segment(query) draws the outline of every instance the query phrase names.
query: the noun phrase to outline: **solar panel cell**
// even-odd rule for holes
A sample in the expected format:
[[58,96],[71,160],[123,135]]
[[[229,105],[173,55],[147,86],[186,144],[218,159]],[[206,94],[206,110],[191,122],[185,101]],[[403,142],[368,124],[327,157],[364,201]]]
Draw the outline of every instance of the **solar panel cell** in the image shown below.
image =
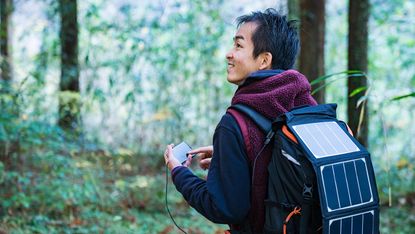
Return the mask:
[[341,220],[339,220],[332,222],[332,223],[329,228],[329,233],[339,233],[341,229]]
[[358,179],[362,198],[362,202],[364,203],[372,201],[372,197],[371,188],[369,182],[368,173],[366,168],[366,164],[364,160],[357,160],[356,162],[355,160],[357,175]]
[[374,226],[374,217],[373,213],[367,213],[363,215],[363,224],[364,222],[363,229],[363,233],[366,234],[371,234],[375,231],[373,230]]
[[[323,178],[325,178],[323,181],[324,190],[326,194],[327,202],[327,210],[329,210],[329,211],[338,209],[340,207],[339,204],[338,196],[337,187],[334,178],[334,172],[332,167],[325,167],[322,171]],[[327,199],[329,198],[336,198],[334,199]]]
[[360,204],[362,201],[360,194],[361,193],[359,188],[356,171],[355,165],[354,161],[343,164],[345,168],[345,169],[348,180],[348,185],[350,193],[350,197],[352,205]]
[[363,216],[361,215],[356,215],[358,216],[354,216],[352,221],[353,225],[353,234],[363,234]]
[[350,199],[349,198],[349,194],[346,177],[344,170],[343,164],[337,164],[333,166],[335,175],[335,178],[339,195],[340,206],[342,207],[346,207],[351,205]]
[[326,202],[326,207],[325,208],[329,213],[334,211],[347,209],[364,205],[373,201],[373,196],[371,187],[370,187],[365,158],[359,158],[352,160],[323,165],[320,168],[323,184],[322,188]]
[[348,233],[359,234],[370,234],[374,233],[375,227],[375,219],[374,214],[376,213],[372,210],[362,213],[356,214],[329,220],[328,228],[327,233],[332,233],[334,234],[343,233],[350,234]]
[[341,220],[341,233],[352,233],[352,217],[348,217],[350,218],[345,218]]

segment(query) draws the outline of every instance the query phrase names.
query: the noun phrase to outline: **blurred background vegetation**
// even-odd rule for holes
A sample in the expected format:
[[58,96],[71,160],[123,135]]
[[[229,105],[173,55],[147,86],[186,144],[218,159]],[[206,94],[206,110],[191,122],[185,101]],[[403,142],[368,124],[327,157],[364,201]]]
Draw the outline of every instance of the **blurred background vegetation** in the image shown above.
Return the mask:
[[[226,82],[225,52],[231,47],[235,28],[234,20],[239,15],[272,7],[288,13],[301,24],[302,51],[296,67],[315,83],[316,97],[322,102],[337,102],[340,119],[356,122],[355,132],[372,154],[381,202],[381,233],[415,233],[415,127],[413,123],[415,104],[415,2],[408,0],[371,0],[357,10],[350,5],[359,1],[321,0],[317,1],[179,0],[84,0],[1,0],[1,9],[0,178],[0,233],[178,233],[166,213],[164,202],[165,171],[162,155],[166,144],[184,140],[194,147],[210,144],[215,125],[224,113],[236,88]],[[170,184],[168,198],[171,210],[178,223],[190,233],[221,233],[227,226],[213,224],[191,209]],[[360,38],[361,45],[353,48],[351,38]],[[193,164],[193,170],[200,176],[207,175]],[[357,87],[350,89],[352,81],[357,81]],[[362,19],[355,23],[349,19]],[[358,65],[351,57],[357,57]]]

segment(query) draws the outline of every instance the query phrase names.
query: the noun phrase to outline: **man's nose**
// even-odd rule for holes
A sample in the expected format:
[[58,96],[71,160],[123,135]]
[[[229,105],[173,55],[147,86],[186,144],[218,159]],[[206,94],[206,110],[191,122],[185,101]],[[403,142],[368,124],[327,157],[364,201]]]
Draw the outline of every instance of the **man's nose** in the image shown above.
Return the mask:
[[226,55],[226,59],[228,59],[228,60],[232,58],[233,58],[233,51],[231,50],[227,52]]

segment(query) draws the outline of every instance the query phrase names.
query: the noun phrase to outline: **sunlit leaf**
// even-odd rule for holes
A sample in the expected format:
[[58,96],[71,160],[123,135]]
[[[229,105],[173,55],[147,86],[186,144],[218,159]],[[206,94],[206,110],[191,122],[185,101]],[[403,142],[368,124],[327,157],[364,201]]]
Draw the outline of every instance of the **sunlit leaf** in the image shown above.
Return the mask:
[[[366,77],[366,75],[360,71],[358,70],[348,70],[346,71],[340,72],[322,76],[310,82],[311,85],[315,85],[321,83],[323,83],[323,84],[313,89],[312,94],[314,94],[320,90],[338,80],[342,79],[346,79],[354,77]],[[341,76],[343,75],[348,75],[346,76]]]
[[353,97],[358,94],[366,90],[367,90],[367,86],[362,86],[364,87],[360,87],[354,90],[353,90],[349,96],[349,97]]
[[413,92],[411,93],[399,96],[397,96],[391,99],[391,101],[395,101],[411,97],[415,97],[415,92]]
[[357,102],[356,105],[356,107],[358,107],[362,105],[362,104],[368,100],[368,96],[367,95],[363,95],[365,96],[360,97]]
[[309,83],[312,85],[319,83],[328,79],[335,76],[342,75],[349,75],[345,77],[342,78],[353,77],[366,76],[361,71],[357,70],[346,70],[348,71],[344,71],[327,75],[326,75],[319,77],[311,82]]

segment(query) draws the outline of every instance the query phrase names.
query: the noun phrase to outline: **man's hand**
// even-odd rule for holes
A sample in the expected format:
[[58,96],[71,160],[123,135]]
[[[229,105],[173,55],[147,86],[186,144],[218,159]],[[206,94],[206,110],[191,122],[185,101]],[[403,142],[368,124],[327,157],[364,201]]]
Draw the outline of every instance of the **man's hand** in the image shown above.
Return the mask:
[[174,144],[169,144],[171,145],[167,145],[164,155],[165,162],[171,172],[175,167],[180,166],[181,166],[181,163],[174,157],[172,149],[174,146]]
[[191,157],[191,155],[198,154],[199,154],[200,158],[199,166],[203,169],[205,170],[209,168],[211,161],[211,160],[213,153],[213,147],[211,144],[210,146],[206,146],[195,149],[188,152],[190,159]]

